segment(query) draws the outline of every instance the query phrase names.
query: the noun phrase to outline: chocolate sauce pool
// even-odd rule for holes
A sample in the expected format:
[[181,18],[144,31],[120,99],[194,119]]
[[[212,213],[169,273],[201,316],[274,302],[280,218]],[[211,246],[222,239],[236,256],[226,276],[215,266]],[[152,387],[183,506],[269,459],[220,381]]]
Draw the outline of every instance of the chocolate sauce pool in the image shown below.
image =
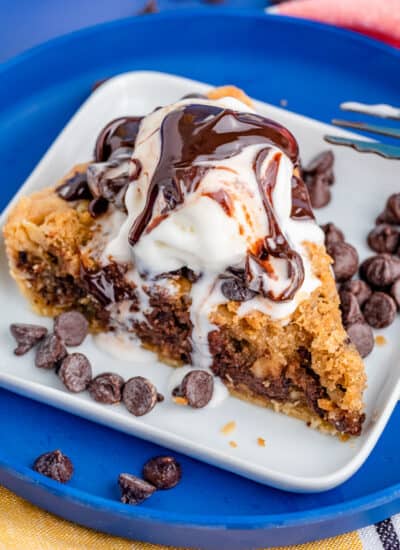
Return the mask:
[[[168,113],[161,126],[161,151],[159,160],[148,189],[145,207],[134,222],[129,234],[129,243],[133,246],[137,243],[145,231],[149,231],[157,225],[153,219],[154,205],[161,194],[165,207],[161,212],[162,220],[179,205],[183,203],[185,194],[195,191],[204,175],[213,166],[207,166],[207,162],[220,161],[235,156],[248,146],[265,144],[265,148],[259,154],[254,164],[254,168],[270,228],[270,234],[260,241],[249,254],[260,269],[274,279],[273,268],[267,259],[272,256],[286,261],[288,278],[290,282],[287,288],[277,296],[264,288],[262,275],[254,272],[254,262],[247,261],[246,276],[250,287],[275,301],[286,301],[292,298],[304,280],[304,269],[302,259],[292,248],[281,231],[274,214],[272,199],[272,191],[275,185],[281,155],[271,162],[265,175],[261,174],[261,165],[269,152],[271,145],[276,146],[290,158],[294,165],[298,165],[298,146],[294,137],[287,129],[275,122],[253,113],[242,113],[209,105],[194,104],[185,106]],[[314,219],[304,183],[297,177],[292,184],[292,193],[293,205],[291,215],[293,219]]]

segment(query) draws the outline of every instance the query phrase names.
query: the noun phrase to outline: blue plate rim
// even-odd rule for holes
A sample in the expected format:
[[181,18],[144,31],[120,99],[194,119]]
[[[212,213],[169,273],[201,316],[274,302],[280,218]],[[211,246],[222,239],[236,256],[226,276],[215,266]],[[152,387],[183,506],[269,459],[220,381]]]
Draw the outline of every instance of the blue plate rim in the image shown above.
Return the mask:
[[313,510],[295,512],[283,514],[270,514],[239,516],[211,516],[195,514],[184,515],[166,511],[159,512],[144,505],[137,507],[127,506],[119,502],[96,496],[67,485],[63,485],[39,474],[27,467],[16,468],[0,456],[0,470],[7,471],[11,474],[28,483],[37,486],[50,493],[61,498],[67,497],[70,501],[74,501],[98,510],[107,510],[120,516],[133,516],[138,519],[153,521],[161,521],[176,525],[186,525],[190,524],[210,528],[218,528],[223,527],[227,529],[244,530],[267,529],[273,527],[297,527],[306,523],[308,525],[331,520],[339,515],[344,515],[348,512],[359,514],[378,507],[389,504],[400,497],[400,483],[388,489],[376,492],[371,495],[343,503],[322,507]]
[[[305,524],[309,525],[331,520],[336,516],[348,513],[357,514],[386,505],[400,498],[400,483],[369,495],[342,503],[316,508],[317,509],[281,514],[269,514],[238,516],[214,516],[190,514],[186,515],[165,511],[159,511],[144,507],[128,507],[118,502],[96,496],[72,487],[63,485],[42,476],[27,467],[16,468],[6,459],[0,457],[0,469],[8,472],[26,482],[39,487],[57,496],[89,506],[95,509],[108,510],[122,516],[161,521],[179,525],[195,525],[212,528],[221,527],[228,529],[249,529],[253,530],[275,527],[293,527]],[[313,29],[336,35],[337,37],[356,42],[385,53],[400,60],[400,50],[358,33],[314,21],[273,14],[258,13],[250,9],[219,7],[204,7],[200,8],[186,8],[179,10],[171,10],[151,15],[151,20],[217,16],[252,19],[261,21],[278,19],[281,23]],[[95,34],[100,30],[111,29],[126,25],[139,24],[146,18],[132,16],[111,21],[77,30],[49,40],[25,51],[0,65],[0,79],[11,69],[28,61],[33,57],[38,56],[52,47],[62,45],[70,41]]]
[[316,29],[342,37],[360,43],[365,43],[367,47],[373,47],[400,59],[400,50],[376,39],[351,30],[307,19],[268,13],[258,13],[254,9],[244,8],[214,7],[202,7],[200,8],[189,8],[173,9],[148,15],[125,17],[76,30],[48,40],[30,48],[7,60],[0,65],[0,75],[10,69],[49,49],[55,45],[60,45],[73,39],[88,36],[103,29],[141,23],[144,19],[149,17],[153,20],[198,17],[220,16],[237,18],[237,17],[263,20],[279,20],[290,25]]

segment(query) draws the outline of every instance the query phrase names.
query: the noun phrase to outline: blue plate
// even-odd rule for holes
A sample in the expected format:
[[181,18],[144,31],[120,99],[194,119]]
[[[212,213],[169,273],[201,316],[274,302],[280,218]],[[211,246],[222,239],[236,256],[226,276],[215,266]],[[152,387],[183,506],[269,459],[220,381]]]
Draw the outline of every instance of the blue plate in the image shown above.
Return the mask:
[[[366,38],[320,25],[294,20],[214,8],[209,10],[168,13],[120,21],[81,31],[43,45],[5,64],[0,70],[0,163],[3,181],[0,192],[0,207],[4,207],[44,153],[63,126],[87,96],[94,81],[129,70],[142,69],[159,70],[217,84],[234,83],[242,87],[252,96],[276,104],[286,98],[289,109],[327,121],[338,114],[338,103],[347,99],[397,104],[400,87],[400,53]],[[166,450],[0,389],[0,483],[36,504],[65,518],[102,531],[157,543],[205,548],[234,549],[300,543],[352,530],[400,511],[400,446],[397,429],[400,418],[400,407],[396,410],[383,436],[367,462],[351,480],[335,490],[315,495],[289,494],[265,487],[183,456],[179,456],[184,472],[182,483],[173,491],[159,492],[141,506],[132,507],[119,504],[116,478],[121,471],[139,473],[145,460]],[[71,483],[64,486],[31,472],[30,466],[38,454],[59,447],[74,459],[76,473]]]

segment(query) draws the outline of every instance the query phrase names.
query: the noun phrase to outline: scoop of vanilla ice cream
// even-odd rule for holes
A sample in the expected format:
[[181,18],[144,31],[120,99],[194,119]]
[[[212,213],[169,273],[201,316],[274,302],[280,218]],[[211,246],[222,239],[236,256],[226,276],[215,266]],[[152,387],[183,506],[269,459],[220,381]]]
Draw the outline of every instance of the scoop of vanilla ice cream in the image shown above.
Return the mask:
[[[248,252],[270,233],[269,221],[257,179],[254,163],[258,153],[266,147],[265,142],[255,140],[246,144],[234,155],[218,160],[202,159],[200,150],[195,162],[196,167],[207,167],[202,173],[196,188],[186,193],[182,202],[172,209],[165,209],[165,200],[160,194],[155,201],[150,222],[132,247],[129,243],[129,232],[145,207],[153,176],[160,160],[162,151],[162,124],[167,115],[173,111],[194,103],[193,99],[186,99],[156,110],[143,119],[135,144],[133,158],[141,164],[140,176],[129,185],[125,198],[127,217],[120,229],[106,247],[103,256],[104,261],[133,262],[138,270],[151,276],[187,267],[196,272],[215,277],[223,273],[231,266],[244,267]],[[271,197],[274,215],[281,232],[290,244],[291,248],[301,256],[304,266],[304,280],[300,289],[309,294],[319,283],[314,275],[304,247],[304,240],[323,244],[323,233],[313,220],[291,219],[293,163],[285,153],[275,145],[271,144],[261,166],[261,173],[266,173],[269,165],[278,154],[279,162]],[[250,257],[249,262],[254,270],[263,281],[263,286],[278,296],[288,284],[290,276],[286,262],[277,257],[271,257],[269,261],[271,274],[259,266],[254,258]],[[196,99],[195,103],[208,105],[239,112],[254,112],[251,108],[234,98],[227,97],[218,100]],[[290,309],[295,307],[296,299]]]

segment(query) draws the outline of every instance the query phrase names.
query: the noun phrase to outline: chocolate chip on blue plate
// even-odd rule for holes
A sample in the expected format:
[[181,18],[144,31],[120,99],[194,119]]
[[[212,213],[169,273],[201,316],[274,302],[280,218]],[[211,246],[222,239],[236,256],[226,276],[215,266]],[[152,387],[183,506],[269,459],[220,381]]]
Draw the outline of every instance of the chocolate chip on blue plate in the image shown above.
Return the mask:
[[55,450],[53,451],[44,453],[36,459],[33,465],[33,469],[37,472],[56,481],[63,483],[67,482],[71,479],[74,470],[73,465],[69,457],[64,454],[59,450]]
[[136,476],[126,473],[120,473],[118,481],[121,491],[121,497],[120,499],[122,503],[134,505],[139,504],[152,495],[156,491],[156,487],[144,480]]
[[144,479],[152,484],[158,489],[169,489],[175,487],[179,482],[181,478],[181,467],[175,458],[168,456],[159,456],[153,458],[146,462],[143,469],[143,475]]

